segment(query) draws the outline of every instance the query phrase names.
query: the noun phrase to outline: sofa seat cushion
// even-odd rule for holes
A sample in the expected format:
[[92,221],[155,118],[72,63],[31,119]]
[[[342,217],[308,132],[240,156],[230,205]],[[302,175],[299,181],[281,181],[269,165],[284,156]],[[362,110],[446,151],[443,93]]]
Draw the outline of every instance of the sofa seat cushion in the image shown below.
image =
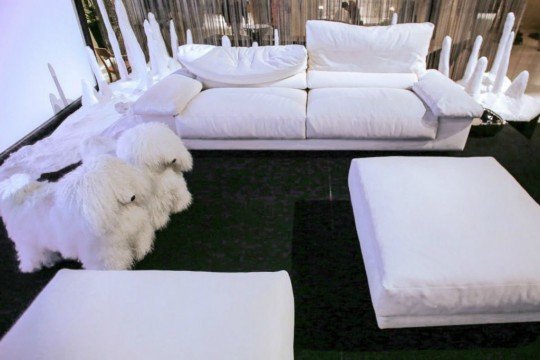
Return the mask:
[[436,138],[437,120],[425,107],[421,100],[411,91],[399,89],[369,88],[331,88],[327,89],[316,89],[309,92],[307,112],[307,138],[380,139],[432,139]]
[[340,88],[375,87],[386,88],[409,89],[418,81],[417,75],[413,73],[367,73],[357,72],[335,71],[325,71],[309,70],[307,74],[308,78],[308,88],[312,89],[323,88]]
[[191,72],[201,78],[212,81],[239,85],[246,84],[256,84],[276,81],[284,79],[306,70],[307,64],[307,53],[305,47],[300,45],[267,46],[247,47],[226,47],[207,45],[195,45],[191,44],[179,47],[178,54],[179,61]]
[[536,321],[540,320],[540,218],[540,207],[509,173],[493,158],[409,157],[381,157],[353,160],[349,174],[349,188],[372,300],[380,327],[427,326],[492,322]]
[[280,88],[217,88],[203,91],[193,99],[183,113],[177,116],[176,121],[178,133],[183,138],[191,138],[206,139],[210,138],[219,139],[235,138],[242,139],[305,139],[305,127],[307,94],[303,90]]

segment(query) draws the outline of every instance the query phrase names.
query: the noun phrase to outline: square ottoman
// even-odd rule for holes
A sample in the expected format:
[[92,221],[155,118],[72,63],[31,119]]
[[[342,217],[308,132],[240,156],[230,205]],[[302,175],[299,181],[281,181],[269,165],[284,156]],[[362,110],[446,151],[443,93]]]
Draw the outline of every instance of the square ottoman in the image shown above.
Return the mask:
[[0,359],[289,359],[293,359],[294,305],[291,283],[286,271],[271,273],[224,273],[157,271],[85,271],[61,270],[39,295],[0,343]]
[[370,293],[379,328],[387,328],[534,321],[540,321],[540,207],[507,171],[492,158],[397,157],[353,159],[349,174],[349,187],[356,225],[369,284]]

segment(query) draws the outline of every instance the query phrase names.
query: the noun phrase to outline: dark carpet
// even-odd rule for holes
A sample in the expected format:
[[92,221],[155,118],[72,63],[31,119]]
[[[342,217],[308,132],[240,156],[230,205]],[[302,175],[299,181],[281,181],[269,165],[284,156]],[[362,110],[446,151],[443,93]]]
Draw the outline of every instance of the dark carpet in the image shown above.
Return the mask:
[[[350,161],[356,157],[402,155],[445,156],[494,156],[536,200],[540,203],[540,130],[529,140],[508,125],[495,138],[470,138],[464,152],[433,153],[357,152],[295,152],[205,151],[193,152],[195,168],[186,178],[195,201],[189,210],[173,217],[167,228],[158,233],[154,251],[136,266],[135,270],[152,269],[223,271],[272,271],[285,269],[291,274],[296,300],[296,318],[295,349],[297,359],[416,358],[532,358],[540,353],[540,341],[537,324],[517,324],[396,330],[379,330],[376,325],[367,287],[349,201],[347,178]],[[59,269],[63,267],[78,268],[79,264],[69,261],[31,275],[18,273],[15,251],[2,226],[0,230],[0,336],[4,334]],[[49,175],[43,178],[54,179],[58,177]]]

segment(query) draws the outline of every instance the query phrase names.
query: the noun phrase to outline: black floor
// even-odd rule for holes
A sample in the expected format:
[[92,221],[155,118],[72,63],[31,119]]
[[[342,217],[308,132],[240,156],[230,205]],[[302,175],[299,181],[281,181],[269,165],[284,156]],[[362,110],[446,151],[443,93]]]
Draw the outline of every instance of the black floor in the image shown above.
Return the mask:
[[[304,152],[194,152],[195,168],[186,178],[194,198],[194,205],[187,211],[174,217],[166,229],[158,233],[155,251],[136,266],[137,270],[158,269],[221,271],[269,271],[285,269],[290,273],[295,294],[296,310],[295,350],[298,359],[402,358],[528,358],[540,353],[539,323],[399,330],[378,330],[371,306],[349,201],[347,178],[350,161],[356,157],[401,155],[452,156],[493,156],[514,176],[536,201],[540,203],[540,130],[530,141],[509,126],[493,138],[471,138],[464,152],[450,153]],[[0,335],[5,333],[60,267],[78,267],[78,263],[63,263],[59,267],[32,274],[22,274],[17,271],[15,252],[2,227],[0,233]]]

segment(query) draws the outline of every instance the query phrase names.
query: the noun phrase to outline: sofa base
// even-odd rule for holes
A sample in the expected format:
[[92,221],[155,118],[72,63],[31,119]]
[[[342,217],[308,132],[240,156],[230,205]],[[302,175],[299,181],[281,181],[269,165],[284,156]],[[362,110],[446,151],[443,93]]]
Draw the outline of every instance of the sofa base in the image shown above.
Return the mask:
[[286,140],[276,139],[277,140],[264,139],[183,139],[184,144],[191,150],[287,150],[310,151],[330,150],[339,151],[353,150],[360,151],[429,151],[464,150],[461,145],[439,147],[437,141],[429,140],[358,140],[332,139]]
[[293,150],[306,151],[329,150],[382,151],[448,151],[452,150],[461,151],[465,146],[472,122],[472,118],[440,118],[436,140],[425,139],[321,139],[204,139],[183,138],[184,145],[193,150]]
[[461,325],[489,324],[506,323],[531,322],[536,322],[540,321],[540,312],[518,312],[516,313],[504,313],[482,314],[456,314],[450,315],[402,316],[376,316],[378,326],[382,329],[393,328],[424,327],[440,326]]

